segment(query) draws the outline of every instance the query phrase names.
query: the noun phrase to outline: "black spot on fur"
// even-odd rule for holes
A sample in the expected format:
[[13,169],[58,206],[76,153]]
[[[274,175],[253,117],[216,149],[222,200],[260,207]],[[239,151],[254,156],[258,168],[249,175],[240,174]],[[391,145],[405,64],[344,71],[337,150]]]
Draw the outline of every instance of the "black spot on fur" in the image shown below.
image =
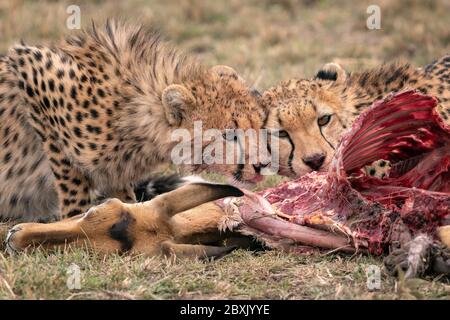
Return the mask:
[[101,97],[105,97],[105,91],[104,93],[103,89],[99,88],[97,91],[98,95]]
[[49,147],[52,152],[56,153],[60,153],[60,149],[56,146],[54,144],[50,144],[50,145]]
[[80,184],[81,186],[81,182],[82,183],[80,179],[74,178],[73,180],[72,178],[72,183],[74,183],[74,184],[79,186]]
[[43,104],[46,109],[49,109],[50,107],[50,102],[46,96],[44,96],[43,100]]
[[83,120],[83,116],[81,112],[77,112],[76,117],[77,121],[81,123]]
[[62,159],[61,160],[61,164],[65,165],[66,166],[71,166],[71,163],[69,159],[68,158],[64,158]]
[[47,70],[50,70],[53,64],[54,63],[50,60],[47,61],[45,66]]
[[97,119],[99,117],[99,113],[96,111],[98,110],[92,109],[90,111],[91,116],[93,119]]
[[36,61],[41,61],[43,56],[42,57],[42,53],[39,51],[37,51],[33,53],[34,57],[35,57]]
[[7,163],[11,160],[12,156],[11,152],[8,152],[4,157],[4,162]]
[[26,88],[27,95],[30,97],[33,97],[34,96],[34,92],[32,88],[31,87],[27,85]]
[[66,193],[70,191],[69,190],[66,184],[62,183],[59,185],[61,190]]
[[82,135],[80,128],[76,127],[73,129],[74,134],[78,137],[81,137]]
[[48,81],[48,85],[51,92],[54,92],[55,90],[55,83],[53,79],[49,79]]
[[69,74],[70,79],[74,79],[76,76],[75,71],[72,69],[70,69]]
[[72,86],[71,89],[70,94],[71,98],[75,100],[77,97],[77,91],[75,86]]
[[88,109],[90,104],[90,101],[88,100],[84,100],[83,105],[82,104],[83,108]]

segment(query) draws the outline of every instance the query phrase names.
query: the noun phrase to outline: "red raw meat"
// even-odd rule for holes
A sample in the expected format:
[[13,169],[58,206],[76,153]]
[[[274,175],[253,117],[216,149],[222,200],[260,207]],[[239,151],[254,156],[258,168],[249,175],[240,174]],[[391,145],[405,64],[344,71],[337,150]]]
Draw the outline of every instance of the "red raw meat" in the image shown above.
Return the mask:
[[[423,232],[434,236],[436,228],[449,218],[450,192],[450,128],[444,124],[434,108],[438,101],[414,91],[406,91],[376,102],[356,120],[350,131],[342,139],[327,173],[313,172],[296,180],[285,182],[278,186],[256,194],[247,192],[245,199],[236,205],[243,221],[246,232],[273,242],[287,238],[296,244],[350,251],[358,249],[378,254],[384,253],[391,243],[402,237],[411,237]],[[368,176],[360,169],[378,159],[388,160],[392,165],[389,177],[385,179]]]

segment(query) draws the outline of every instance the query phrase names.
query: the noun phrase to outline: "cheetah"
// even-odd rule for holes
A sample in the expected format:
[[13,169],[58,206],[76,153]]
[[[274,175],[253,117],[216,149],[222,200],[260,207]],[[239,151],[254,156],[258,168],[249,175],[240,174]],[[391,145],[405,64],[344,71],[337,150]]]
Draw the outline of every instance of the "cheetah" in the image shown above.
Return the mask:
[[[439,103],[437,109],[441,117],[446,124],[450,125],[450,55],[447,55],[423,68],[415,68],[409,64],[399,62],[387,64],[366,71],[349,74],[340,66],[334,63],[327,64],[319,71],[313,79],[294,79],[285,81],[263,93],[262,104],[270,110],[266,126],[272,130],[279,138],[280,152],[280,173],[289,176],[301,176],[312,171],[322,171],[327,170],[337,145],[345,130],[349,128],[357,117],[376,100],[381,99],[390,92],[414,89],[438,99]],[[380,178],[385,178],[389,177],[390,163],[384,159],[380,160],[364,169],[370,175]]]
[[[22,43],[12,47],[6,55],[0,58],[0,137],[2,145],[0,152],[0,220],[45,221],[75,216],[85,212],[100,198],[116,198],[125,202],[136,202],[133,186],[171,163],[171,151],[177,142],[170,135],[176,129],[186,130],[193,136],[193,122],[202,121],[203,129],[260,129],[267,115],[259,103],[259,97],[231,67],[221,66],[207,68],[194,58],[179,51],[149,28],[111,20],[101,27],[94,26],[53,46],[30,46]],[[244,182],[260,176],[260,164],[246,164],[215,165],[207,166],[203,164],[185,165],[195,172],[206,170],[221,172]],[[237,144],[222,138],[203,143],[203,148],[213,144]]]

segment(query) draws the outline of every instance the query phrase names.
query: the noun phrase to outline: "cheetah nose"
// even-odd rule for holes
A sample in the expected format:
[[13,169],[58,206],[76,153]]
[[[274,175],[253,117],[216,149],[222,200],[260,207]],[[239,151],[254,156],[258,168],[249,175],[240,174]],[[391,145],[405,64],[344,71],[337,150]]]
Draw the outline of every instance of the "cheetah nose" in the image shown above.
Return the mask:
[[302,159],[303,162],[312,169],[316,171],[322,166],[326,157],[326,155],[322,153],[316,153],[311,156],[303,158]]

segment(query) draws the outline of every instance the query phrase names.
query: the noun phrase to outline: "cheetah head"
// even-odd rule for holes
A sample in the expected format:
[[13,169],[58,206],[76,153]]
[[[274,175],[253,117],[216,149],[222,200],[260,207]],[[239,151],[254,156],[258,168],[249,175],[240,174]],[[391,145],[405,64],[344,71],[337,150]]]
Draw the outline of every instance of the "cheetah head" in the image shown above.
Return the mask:
[[260,94],[248,86],[235,70],[226,66],[216,66],[205,71],[202,76],[190,81],[180,84],[172,84],[165,88],[162,94],[162,100],[165,110],[166,119],[172,129],[172,138],[176,140],[177,144],[171,151],[172,161],[178,157],[178,164],[187,164],[189,168],[197,172],[204,170],[225,174],[230,177],[232,182],[248,183],[252,184],[260,181],[270,162],[270,158],[265,144],[259,134],[267,115],[265,110],[260,103]]

